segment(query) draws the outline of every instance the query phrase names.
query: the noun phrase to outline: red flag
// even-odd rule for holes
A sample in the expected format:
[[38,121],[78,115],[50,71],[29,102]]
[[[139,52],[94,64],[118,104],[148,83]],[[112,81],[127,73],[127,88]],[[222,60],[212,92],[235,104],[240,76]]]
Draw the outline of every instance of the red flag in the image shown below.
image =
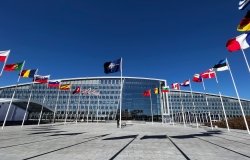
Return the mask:
[[144,91],[143,95],[145,96],[143,97],[149,97],[151,94],[151,90],[148,90]]
[[72,94],[76,94],[80,93],[80,87],[78,85],[76,88],[72,93]]
[[172,85],[172,89],[179,90],[180,90],[180,84],[178,83],[173,83]]
[[212,78],[215,78],[215,71],[212,70],[214,69],[210,69],[200,74],[202,78],[210,78],[208,79]]
[[202,82],[202,79],[200,74],[195,74],[193,77],[192,81],[195,82]]
[[7,59],[9,55],[10,51],[9,50],[7,51],[0,51],[0,62],[5,62]]

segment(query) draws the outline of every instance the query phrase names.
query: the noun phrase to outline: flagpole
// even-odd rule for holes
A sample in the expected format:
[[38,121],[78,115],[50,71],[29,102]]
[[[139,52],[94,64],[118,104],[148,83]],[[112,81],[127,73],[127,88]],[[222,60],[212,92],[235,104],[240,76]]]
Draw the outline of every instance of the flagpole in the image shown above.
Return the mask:
[[122,58],[121,56],[120,69],[121,74],[121,78],[120,82],[121,80],[120,85],[121,83],[120,92],[120,121],[119,126],[121,129],[122,124],[121,126],[122,122],[122,114],[121,116],[122,112],[121,110],[122,106],[122,93],[123,87],[122,74],[122,67],[123,69],[122,64]]
[[[44,107],[45,99],[46,99],[46,93],[45,93],[44,98],[43,98],[42,107],[41,107],[41,112],[40,112],[39,121],[38,121],[38,127],[40,125],[41,116],[42,116],[43,108]],[[47,83],[47,89],[48,89],[48,83]],[[46,92],[47,92],[47,91]]]
[[[29,97],[26,108],[25,112],[22,123],[21,128],[23,127],[25,119],[28,109],[30,101],[32,96],[34,84],[34,82],[33,80],[31,87],[31,89]],[[35,73],[35,76],[37,74],[38,70],[38,68]]]
[[[219,94],[222,107],[224,116],[225,118],[226,124],[228,131],[230,131],[228,122],[227,117],[225,110],[224,105],[221,94],[221,93],[219,90]],[[215,76],[217,84],[217,87],[219,82],[218,81],[216,72],[215,71]]]
[[181,102],[182,110],[182,114],[184,127],[186,127],[185,119],[184,112],[184,106],[183,105],[181,92],[179,89],[179,94]]
[[80,100],[81,94],[82,82],[81,82],[79,95],[78,98],[78,102],[76,114],[76,125],[78,121],[78,114],[80,106]]
[[194,100],[192,89],[192,87],[190,79],[189,78],[190,83],[189,88],[190,86],[191,95],[193,104],[194,110],[195,119],[197,127],[198,129],[199,124],[198,123],[197,116],[195,111],[196,109],[195,105]]
[[[55,107],[53,117],[53,123],[55,123],[55,117],[57,110],[57,105],[59,97],[60,89],[60,83],[59,86],[57,95]],[[59,120],[58,119],[58,121],[59,121]]]
[[[206,102],[207,104],[208,109],[209,108],[208,104],[207,95],[205,89],[204,79],[202,77],[202,82],[205,95]],[[211,128],[213,131],[213,126],[210,114],[210,108],[209,111],[209,115]]]
[[164,111],[163,107],[163,103],[162,99],[164,98],[165,101],[165,99],[161,89],[161,83],[160,81],[159,87],[159,91],[158,95],[159,93],[159,98],[161,107],[161,111],[162,119],[162,125],[163,123],[163,115]]
[[[89,113],[90,101],[90,93],[89,90],[87,94],[89,95],[88,100],[88,107],[87,110],[88,108],[87,115],[87,122],[88,124]],[[106,115],[106,114],[105,113],[105,115]]]
[[151,113],[152,125],[153,123],[153,115],[152,102],[151,93],[151,89],[149,90],[150,92],[150,99],[151,109]]
[[0,76],[2,76],[3,71],[9,56],[10,50],[7,51],[9,52],[7,57],[3,65],[2,69],[0,73]]
[[249,73],[250,71],[250,69],[248,61],[245,55],[245,53],[243,49],[241,49],[242,52],[246,63],[248,68]]
[[66,124],[68,114],[69,106],[71,96],[70,92],[71,94],[71,85],[70,88],[69,93],[68,97],[69,95],[68,99],[66,111],[65,121],[64,124]]
[[15,94],[16,90],[18,86],[19,81],[21,76],[21,73],[25,64],[25,60],[22,65],[22,67],[19,73],[19,75],[16,85],[14,89],[14,92],[13,92],[11,100],[9,104],[7,112],[5,116],[4,122],[3,123],[2,128],[3,130],[5,125],[9,112],[10,108],[12,104]]
[[171,100],[171,95],[170,88],[167,89],[169,89],[169,93],[170,97],[169,95],[170,100],[168,101],[170,101],[170,105],[172,114],[172,118],[173,124],[174,126],[174,121],[173,110]]
[[229,63],[226,57],[226,62],[228,66],[229,70],[232,80],[234,87],[238,100],[238,102],[239,102],[242,114],[246,127],[248,134],[250,134],[250,133],[247,121],[246,122],[246,118],[244,112],[243,107],[241,103],[239,95],[237,89],[233,76],[231,71]]

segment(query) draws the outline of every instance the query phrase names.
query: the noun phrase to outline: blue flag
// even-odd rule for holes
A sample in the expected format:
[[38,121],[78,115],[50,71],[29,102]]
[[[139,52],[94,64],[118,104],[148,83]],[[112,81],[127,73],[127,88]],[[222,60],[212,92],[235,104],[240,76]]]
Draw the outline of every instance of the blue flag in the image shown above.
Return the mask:
[[104,65],[104,71],[106,74],[111,73],[117,72],[120,71],[120,67],[121,59],[118,59],[113,61],[107,62],[105,62]]

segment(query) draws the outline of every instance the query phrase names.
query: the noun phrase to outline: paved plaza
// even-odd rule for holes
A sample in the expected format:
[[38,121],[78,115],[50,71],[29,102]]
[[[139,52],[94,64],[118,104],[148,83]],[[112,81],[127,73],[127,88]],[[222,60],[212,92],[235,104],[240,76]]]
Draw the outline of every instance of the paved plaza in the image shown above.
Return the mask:
[[51,160],[107,160],[111,159],[120,160],[137,160],[145,159],[151,160],[155,159],[159,160],[174,159],[183,160],[181,159],[212,160],[220,160],[225,159],[239,160],[250,159],[250,136],[245,131],[235,130],[229,132],[223,129],[216,129],[212,131],[208,128],[197,128],[190,126],[185,127],[178,125],[173,126],[169,124],[154,123],[138,124],[129,124],[121,129],[116,127],[116,123],[67,123],[66,125],[62,124],[34,126],[24,126],[21,130],[21,126],[8,126],[0,131],[0,160],[19,160],[23,159],[42,160],[46,159]]

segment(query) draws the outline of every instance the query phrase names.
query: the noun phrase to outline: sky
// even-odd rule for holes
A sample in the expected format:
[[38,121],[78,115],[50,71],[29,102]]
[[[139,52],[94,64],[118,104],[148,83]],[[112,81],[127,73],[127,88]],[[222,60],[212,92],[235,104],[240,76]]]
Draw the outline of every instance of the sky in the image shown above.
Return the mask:
[[[51,79],[105,76],[119,76],[120,73],[105,75],[103,68],[103,63],[123,57],[123,76],[166,79],[169,85],[176,82],[182,82],[193,77],[194,73],[200,73],[214,66],[218,61],[227,57],[232,71],[239,94],[241,98],[250,99],[250,76],[243,56],[240,51],[232,53],[228,52],[225,46],[227,40],[241,34],[236,29],[240,21],[245,15],[249,6],[243,11],[238,10],[238,0],[209,0],[205,1],[195,0],[168,1],[164,0],[130,0],[123,1],[111,0],[35,0],[11,0],[7,1],[1,0],[0,11],[0,50],[11,50],[7,64],[26,60],[25,69],[38,68],[38,75],[51,75]],[[217,72],[219,84],[217,85],[214,79],[205,79],[206,92],[217,94],[219,90],[223,95],[236,96],[232,81],[229,72]],[[4,72],[0,80],[0,86],[15,84],[17,80],[17,72]],[[201,83],[192,83],[192,90],[201,92],[203,89]],[[245,54],[250,62],[250,49],[246,49]],[[22,78],[20,82],[29,82],[32,80]],[[185,90],[190,88],[181,88]]]

